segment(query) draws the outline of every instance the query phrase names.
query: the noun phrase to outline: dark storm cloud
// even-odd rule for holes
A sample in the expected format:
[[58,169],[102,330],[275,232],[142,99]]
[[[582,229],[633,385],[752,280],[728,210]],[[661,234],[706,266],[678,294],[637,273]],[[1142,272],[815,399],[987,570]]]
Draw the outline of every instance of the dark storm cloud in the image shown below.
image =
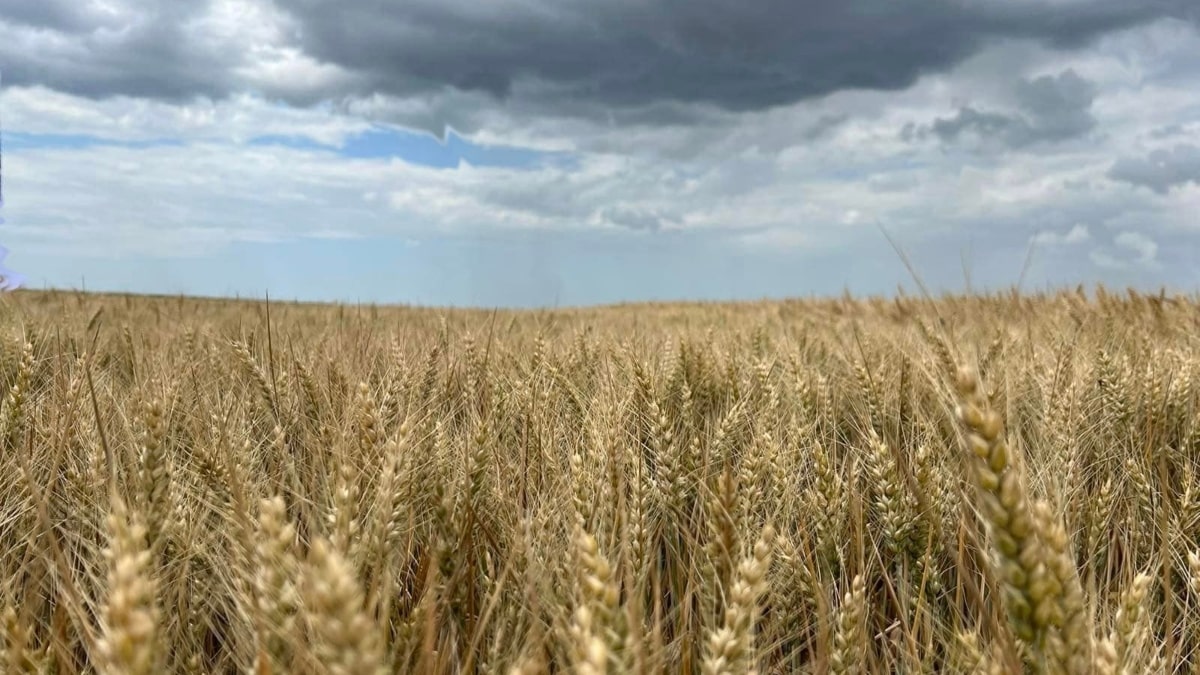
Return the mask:
[[205,10],[205,4],[164,0],[144,1],[124,12],[103,12],[87,3],[58,0],[16,0],[0,4],[0,27],[25,39],[0,41],[0,59],[7,85],[36,85],[96,99],[116,95],[181,101],[199,95],[221,98],[235,91],[228,70],[237,63],[237,54],[219,53],[199,43],[186,24]]
[[[334,98],[382,93],[404,97],[453,90],[482,92],[499,101],[521,96],[538,112],[557,111],[561,105],[580,106],[573,114],[640,108],[668,101],[709,104],[728,111],[755,110],[852,88],[894,90],[906,87],[922,74],[950,68],[992,41],[1013,37],[1066,48],[1082,46],[1099,35],[1166,16],[1195,18],[1194,0],[994,1],[928,0],[900,3],[889,0],[761,0],[754,2],[727,0],[492,0],[277,0],[276,4],[295,18],[298,46],[315,59],[344,68],[355,76],[324,92],[301,92],[281,87],[277,94],[304,102],[318,94]],[[100,39],[89,30],[110,19],[75,3],[16,0],[0,7],[0,23],[53,28],[80,40],[80,48],[69,56],[19,53],[0,47],[11,80],[97,97],[113,94],[174,98],[190,93],[216,95],[240,89],[233,65],[241,55],[208,53],[190,41],[180,27],[180,12],[197,12],[205,3],[143,2],[135,10],[144,15],[129,33]]]
[[1173,148],[1156,150],[1144,158],[1124,157],[1117,160],[1109,171],[1109,178],[1148,188],[1159,194],[1166,194],[1174,187],[1181,186],[1191,183],[1200,184],[1200,147],[1189,145],[1178,145]]
[[502,100],[528,82],[531,95],[593,101],[616,106],[635,106],[666,100],[710,103],[731,110],[758,109],[851,88],[898,89],[908,86],[923,73],[951,67],[990,41],[1002,38],[1026,38],[1061,47],[1081,46],[1100,34],[1161,17],[1194,13],[1191,0],[1059,2],[973,2],[942,0],[897,3],[890,0],[766,0],[750,3],[725,0],[594,1],[590,0],[505,0],[483,3],[460,0],[411,0],[400,5],[388,0],[281,0],[301,21],[304,48],[316,57],[367,75],[377,90],[399,95],[441,86],[484,91]]
[[984,111],[972,106],[963,106],[951,117],[938,119],[918,132],[910,125],[901,134],[907,139],[931,133],[943,141],[953,142],[968,134],[992,142],[998,142],[1010,148],[1019,148],[1042,142],[1064,141],[1084,135],[1095,127],[1096,121],[1090,111],[1097,91],[1095,85],[1070,69],[1056,76],[1041,76],[1034,79],[1021,81],[1016,88],[1016,101],[1020,112],[1008,113]]

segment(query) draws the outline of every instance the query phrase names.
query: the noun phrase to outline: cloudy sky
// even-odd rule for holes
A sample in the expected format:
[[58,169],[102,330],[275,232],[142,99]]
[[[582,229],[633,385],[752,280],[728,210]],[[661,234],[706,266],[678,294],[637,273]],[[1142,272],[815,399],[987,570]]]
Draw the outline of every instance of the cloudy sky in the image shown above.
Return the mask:
[[885,230],[932,288],[1007,287],[1021,280],[1028,289],[1081,282],[1196,289],[1200,277],[1200,4],[1191,0],[519,0],[5,0],[0,3],[4,216],[0,240],[31,286],[289,298],[491,306],[570,305],[645,299],[775,297],[850,292],[885,293],[914,285]]

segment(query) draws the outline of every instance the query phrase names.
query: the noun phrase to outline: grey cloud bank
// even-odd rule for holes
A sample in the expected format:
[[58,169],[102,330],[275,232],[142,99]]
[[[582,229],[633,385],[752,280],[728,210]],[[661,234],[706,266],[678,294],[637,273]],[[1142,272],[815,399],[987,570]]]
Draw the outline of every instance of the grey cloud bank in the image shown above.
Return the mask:
[[[276,3],[248,3],[255,11],[225,17],[242,25],[224,25],[204,18],[210,4],[147,0],[100,4],[59,0],[8,0],[0,13],[11,37],[0,48],[13,84],[38,84],[91,97],[122,95],[176,99],[187,95],[222,96],[245,88],[244,58],[225,41],[233,33],[254,33],[267,47],[299,49],[316,61],[343,70],[347,77],[301,84],[281,80],[261,82],[267,93],[306,102],[323,97],[436,94],[447,89],[485,93],[499,101],[520,98],[547,109],[587,103],[580,112],[602,114],[601,107],[637,108],[665,101],[703,103],[734,111],[761,109],[854,88],[896,90],[911,86],[922,74],[945,71],[994,41],[1017,38],[1061,48],[1078,48],[1107,33],[1167,17],[1195,21],[1200,12],[1192,0],[988,1],[928,0],[900,3],[878,0],[641,1],[509,0],[481,3],[464,0],[280,0]],[[1031,83],[1027,104],[1061,107],[1064,83]]]
[[970,105],[963,105],[954,116],[936,119],[930,125],[919,127],[913,123],[906,125],[900,134],[907,140],[931,134],[944,142],[956,142],[968,135],[978,141],[1015,149],[1039,143],[1061,141],[1084,136],[1096,126],[1096,120],[1090,110],[1097,92],[1096,85],[1069,69],[1057,75],[1046,75],[1019,81],[1014,89],[1016,112],[1006,113],[979,110]]
[[1200,184],[1200,147],[1193,145],[1178,145],[1171,148],[1154,150],[1145,157],[1123,157],[1117,160],[1108,175],[1117,180],[1148,188],[1160,194],[1165,194],[1172,188],[1189,184]]

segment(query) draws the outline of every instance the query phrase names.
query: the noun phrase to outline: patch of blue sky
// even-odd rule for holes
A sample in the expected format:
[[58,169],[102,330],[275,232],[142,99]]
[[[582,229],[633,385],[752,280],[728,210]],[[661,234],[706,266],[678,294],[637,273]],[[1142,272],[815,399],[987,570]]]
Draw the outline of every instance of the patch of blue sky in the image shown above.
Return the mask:
[[[349,138],[340,146],[328,145],[301,135],[261,135],[246,141],[250,146],[278,146],[307,151],[326,151],[345,158],[368,159],[395,159],[414,164],[436,168],[455,169],[462,161],[474,166],[531,169],[549,165],[571,168],[575,159],[568,153],[543,151],[511,146],[492,146],[473,143],[452,132],[447,132],[445,143],[429,134],[379,126]],[[116,147],[140,149],[186,145],[183,139],[162,139],[122,140],[83,134],[55,134],[6,131],[3,135],[3,147],[10,151],[33,150],[76,150],[100,147]]]
[[81,134],[51,134],[7,131],[3,133],[4,150],[73,150],[97,147],[119,147],[135,149],[144,149],[158,147],[183,146],[183,141],[174,139],[119,140]]
[[351,158],[398,158],[407,162],[438,168],[457,168],[462,161],[474,166],[485,166],[524,169],[538,168],[548,163],[565,161],[568,156],[564,153],[556,153],[511,146],[492,146],[473,143],[448,130],[444,142],[429,134],[378,126],[370,130],[349,138],[339,149],[339,154]]

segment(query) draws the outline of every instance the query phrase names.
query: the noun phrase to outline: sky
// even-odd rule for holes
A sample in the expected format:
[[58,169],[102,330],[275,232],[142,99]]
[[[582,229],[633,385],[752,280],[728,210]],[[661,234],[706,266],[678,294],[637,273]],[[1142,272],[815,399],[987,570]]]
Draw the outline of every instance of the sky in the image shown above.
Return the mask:
[[1182,0],[491,0],[6,0],[0,3],[0,53],[5,265],[25,275],[28,287],[457,306],[539,307],[672,299],[720,300],[916,291],[898,247],[934,292],[1087,284],[1195,291],[1200,274],[1200,2]]

